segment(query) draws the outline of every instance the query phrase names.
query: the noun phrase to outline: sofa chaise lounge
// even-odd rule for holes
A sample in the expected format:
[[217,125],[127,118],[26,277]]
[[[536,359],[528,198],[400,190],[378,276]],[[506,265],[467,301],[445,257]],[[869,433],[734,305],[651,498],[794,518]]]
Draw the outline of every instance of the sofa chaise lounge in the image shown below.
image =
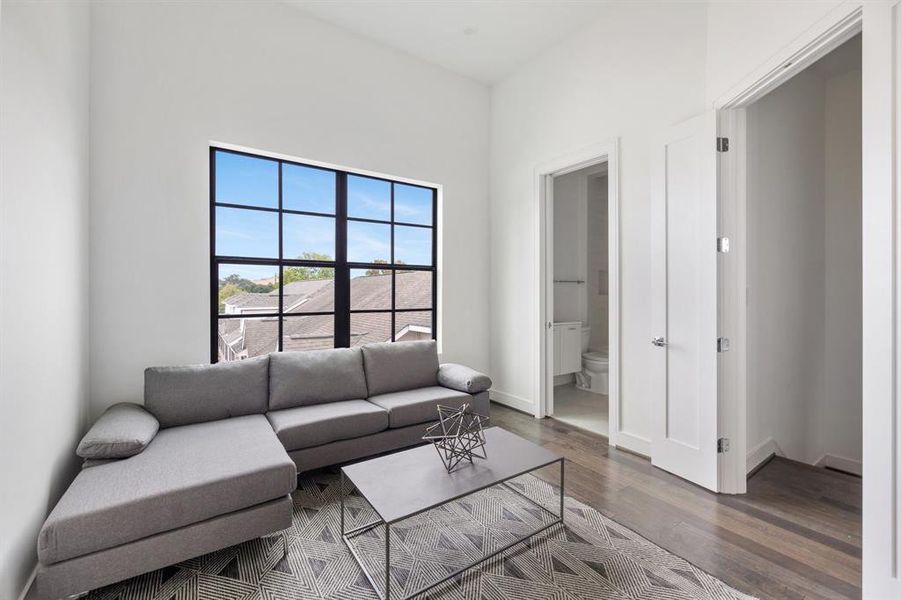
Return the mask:
[[359,348],[283,353],[217,365],[148,368],[145,372],[144,405],[121,403],[108,409],[87,433],[77,449],[85,464],[44,523],[38,538],[38,570],[31,597],[51,599],[86,591],[290,527],[292,514],[291,498],[300,472],[421,443],[425,428],[436,420],[438,404],[453,406],[469,403],[477,413],[488,415],[490,378],[461,365],[439,364],[434,341],[372,344]]

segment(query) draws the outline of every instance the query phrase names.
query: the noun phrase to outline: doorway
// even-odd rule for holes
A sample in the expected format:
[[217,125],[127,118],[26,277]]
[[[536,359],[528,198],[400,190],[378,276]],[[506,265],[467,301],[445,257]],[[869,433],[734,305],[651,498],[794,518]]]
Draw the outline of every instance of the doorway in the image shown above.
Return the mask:
[[861,36],[857,35],[746,108],[747,218],[747,471],[754,473],[774,456],[858,475],[862,473],[862,249]]
[[783,59],[781,65],[730,99],[718,102],[718,134],[727,146],[718,153],[718,231],[729,243],[726,252],[718,254],[719,331],[729,339],[729,351],[718,354],[718,432],[727,452],[718,455],[720,492],[742,494],[748,490],[748,476],[775,456],[797,461],[801,465],[859,474],[862,464],[862,426],[866,328],[863,317],[865,301],[866,207],[863,198],[863,149],[862,38],[861,11],[852,11],[836,25],[808,42],[799,53]]
[[608,163],[604,161],[575,171],[552,177],[553,225],[553,396],[549,416],[579,428],[607,437],[609,432],[609,336]]
[[536,168],[537,205],[541,244],[538,266],[540,335],[538,339],[539,361],[537,387],[540,401],[535,417],[552,417],[607,438],[615,446],[619,411],[619,252],[618,143],[614,140],[590,147]]

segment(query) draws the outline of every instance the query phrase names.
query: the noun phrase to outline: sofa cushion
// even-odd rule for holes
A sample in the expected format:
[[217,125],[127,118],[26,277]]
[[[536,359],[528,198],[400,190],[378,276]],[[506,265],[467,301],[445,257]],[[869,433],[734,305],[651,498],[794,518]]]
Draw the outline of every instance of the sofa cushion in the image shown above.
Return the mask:
[[270,355],[269,386],[269,410],[277,410],[308,405],[363,398],[367,397],[367,390],[363,367],[362,351],[358,348],[341,348],[328,350],[274,353]]
[[43,564],[50,564],[133,541],[279,498],[292,492],[296,486],[296,468],[262,414],[161,430],[142,454],[81,470],[45,522],[38,537],[38,557]]
[[382,431],[388,428],[388,414],[385,410],[366,401],[358,399],[306,406],[270,412],[267,416],[278,438],[287,450],[291,451],[320,445],[335,441],[361,437]]
[[439,366],[436,341],[432,340],[409,342],[388,342],[369,344],[362,347],[366,380],[370,396],[436,385]]
[[476,394],[487,390],[491,387],[492,383],[491,379],[486,375],[469,367],[463,365],[452,363],[445,363],[440,365],[437,376],[439,385],[471,394]]
[[159,424],[156,418],[140,405],[129,403],[121,403],[110,406],[87,432],[77,447],[76,454],[83,459],[116,459],[130,457],[144,450],[159,430]]
[[215,364],[178,367],[154,367],[145,369],[144,405],[158,420],[161,427],[170,427],[252,414],[264,414],[268,408],[269,356],[264,356],[238,361]]
[[378,395],[368,398],[370,402],[388,411],[390,428],[395,428],[438,420],[437,406],[442,405],[456,408],[465,403],[471,403],[473,399],[471,395],[440,386],[431,386],[415,389]]

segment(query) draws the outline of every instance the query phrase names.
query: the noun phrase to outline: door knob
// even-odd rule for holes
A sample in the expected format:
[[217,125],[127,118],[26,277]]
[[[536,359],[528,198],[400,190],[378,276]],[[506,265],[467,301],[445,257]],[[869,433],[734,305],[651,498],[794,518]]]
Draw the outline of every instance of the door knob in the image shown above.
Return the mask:
[[655,346],[659,347],[663,347],[666,346],[666,342],[664,338],[662,337],[656,337],[652,339],[651,343]]

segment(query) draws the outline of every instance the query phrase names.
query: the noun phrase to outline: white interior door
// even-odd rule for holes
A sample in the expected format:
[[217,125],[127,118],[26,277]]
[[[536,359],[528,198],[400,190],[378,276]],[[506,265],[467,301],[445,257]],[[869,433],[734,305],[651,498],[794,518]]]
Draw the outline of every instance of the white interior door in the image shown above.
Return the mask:
[[717,492],[717,314],[716,247],[717,225],[716,200],[716,116],[712,112],[669,128],[654,147],[652,205],[652,261],[653,345],[653,410],[654,424],[651,451],[652,464]]
[[549,175],[543,178],[543,184],[545,188],[543,212],[544,212],[545,260],[544,268],[542,273],[545,278],[545,289],[544,298],[546,322],[544,330],[546,349],[546,355],[544,363],[545,375],[545,415],[539,414],[538,416],[552,416],[554,412],[554,386],[555,364],[558,350],[555,338],[554,317],[554,234],[554,177]]

